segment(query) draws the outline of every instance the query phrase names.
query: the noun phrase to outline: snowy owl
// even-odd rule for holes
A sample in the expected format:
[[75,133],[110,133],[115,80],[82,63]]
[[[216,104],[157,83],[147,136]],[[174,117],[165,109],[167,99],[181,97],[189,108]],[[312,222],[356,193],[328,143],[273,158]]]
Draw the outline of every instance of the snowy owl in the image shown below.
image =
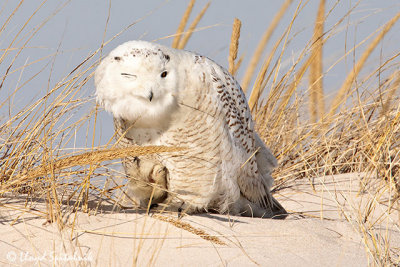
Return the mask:
[[[270,174],[278,162],[254,130],[252,118],[245,96],[236,80],[223,68],[208,58],[188,51],[178,50],[145,41],[130,41],[119,46],[103,59],[95,73],[96,94],[98,103],[114,116],[118,128],[123,127],[125,141],[137,145],[159,145],[185,147],[184,151],[153,155],[152,159],[166,168],[168,172],[165,188],[169,191],[163,203],[167,203],[171,209],[194,213],[210,210],[237,215],[284,218],[287,212],[269,192],[274,180]],[[125,161],[125,169],[128,176],[131,168],[137,168],[132,159]]]

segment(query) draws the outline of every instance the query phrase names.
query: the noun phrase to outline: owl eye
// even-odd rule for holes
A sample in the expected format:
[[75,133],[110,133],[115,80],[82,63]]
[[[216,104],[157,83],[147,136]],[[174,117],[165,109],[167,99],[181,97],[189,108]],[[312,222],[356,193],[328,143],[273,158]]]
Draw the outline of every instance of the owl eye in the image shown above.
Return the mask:
[[160,76],[162,77],[160,78],[165,78],[167,76],[168,72],[167,71],[163,71]]
[[133,74],[125,73],[121,73],[121,77],[122,76],[129,78],[136,78],[137,76]]

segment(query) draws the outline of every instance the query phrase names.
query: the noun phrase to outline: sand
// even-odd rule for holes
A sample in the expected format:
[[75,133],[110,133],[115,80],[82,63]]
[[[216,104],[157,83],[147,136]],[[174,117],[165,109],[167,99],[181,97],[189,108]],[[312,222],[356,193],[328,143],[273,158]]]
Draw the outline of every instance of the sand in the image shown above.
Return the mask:
[[[380,185],[377,180],[376,187],[360,188],[359,177],[363,174],[317,178],[312,181],[305,179],[296,181],[274,195],[291,214],[284,220],[279,220],[239,217],[215,214],[204,214],[185,216],[178,221],[177,215],[149,215],[131,210],[113,211],[109,208],[104,208],[95,215],[81,212],[75,213],[64,219],[69,222],[65,228],[60,230],[56,223],[47,223],[39,211],[44,208],[43,203],[35,202],[30,206],[38,211],[24,212],[15,208],[21,206],[21,199],[2,199],[2,203],[8,202],[7,207],[0,207],[0,265],[21,266],[48,266],[52,265],[63,266],[204,266],[359,266],[374,265],[373,257],[374,250],[369,238],[365,238],[363,229],[373,223],[374,227],[369,232],[377,236],[381,235],[389,241],[393,257],[398,256],[400,244],[399,211],[394,208],[390,214],[386,213],[388,207],[381,203],[384,199],[373,198],[372,194]],[[374,203],[372,212],[364,212]],[[365,214],[370,214],[365,223]]]

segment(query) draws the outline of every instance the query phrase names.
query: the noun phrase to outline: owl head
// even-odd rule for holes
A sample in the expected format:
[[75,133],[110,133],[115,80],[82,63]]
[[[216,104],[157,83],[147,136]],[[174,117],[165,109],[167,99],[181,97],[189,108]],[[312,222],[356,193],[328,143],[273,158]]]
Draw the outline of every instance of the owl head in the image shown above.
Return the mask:
[[130,41],[119,46],[112,51],[107,57],[102,60],[95,73],[95,80],[97,100],[106,110],[112,113],[114,117],[124,119],[135,123],[136,127],[153,127],[158,124],[162,124],[166,122],[173,112],[178,107],[176,99],[177,89],[179,87],[177,73],[176,63],[171,56],[172,50],[156,44],[143,41]]

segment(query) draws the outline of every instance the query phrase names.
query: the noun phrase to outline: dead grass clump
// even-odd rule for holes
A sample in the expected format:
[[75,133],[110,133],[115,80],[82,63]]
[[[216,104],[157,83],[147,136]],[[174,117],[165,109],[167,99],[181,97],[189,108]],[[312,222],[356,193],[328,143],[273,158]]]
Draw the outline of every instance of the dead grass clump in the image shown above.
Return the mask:
[[[322,50],[325,43],[332,41],[335,35],[328,34],[337,28],[351,12],[344,15],[332,28],[325,31],[323,26],[325,19],[324,13],[325,1],[321,0],[313,35],[303,51],[301,51],[288,71],[279,76],[282,55],[288,44],[288,35],[291,31],[291,23],[286,29],[261,67],[250,95],[249,103],[258,127],[258,131],[277,156],[280,163],[275,172],[275,192],[288,186],[298,179],[308,179],[313,187],[313,177],[357,172],[366,174],[366,178],[359,182],[366,188],[378,181],[384,185],[371,195],[371,210],[359,210],[363,219],[355,222],[360,232],[364,232],[365,244],[375,264],[386,265],[393,262],[393,255],[386,239],[382,235],[379,242],[374,239],[376,222],[370,222],[371,212],[379,203],[387,207],[386,217],[399,208],[395,203],[399,201],[400,192],[399,179],[400,157],[400,127],[398,83],[399,53],[376,65],[376,69],[369,74],[361,76],[362,70],[375,48],[382,42],[384,37],[400,17],[400,13],[391,18],[389,22],[348,51],[341,59],[358,49],[362,43],[368,43],[360,58],[349,71],[342,86],[331,101],[330,110],[325,114],[325,102],[329,99],[324,93],[322,81],[324,77]],[[305,74],[309,71],[308,90],[303,90]],[[292,23],[302,8],[299,5],[293,16]],[[384,82],[376,83],[377,76]],[[384,193],[389,194],[389,198],[383,198]]]
[[365,64],[372,52],[382,40],[386,34],[394,25],[400,17],[400,12],[395,16],[388,22],[374,39],[365,50],[353,69],[349,74],[335,97],[331,106],[330,112],[328,113],[328,117],[332,116],[338,108],[347,98],[351,88],[356,78]]

